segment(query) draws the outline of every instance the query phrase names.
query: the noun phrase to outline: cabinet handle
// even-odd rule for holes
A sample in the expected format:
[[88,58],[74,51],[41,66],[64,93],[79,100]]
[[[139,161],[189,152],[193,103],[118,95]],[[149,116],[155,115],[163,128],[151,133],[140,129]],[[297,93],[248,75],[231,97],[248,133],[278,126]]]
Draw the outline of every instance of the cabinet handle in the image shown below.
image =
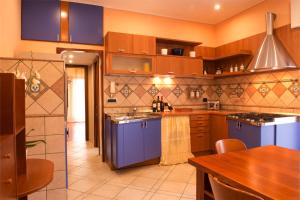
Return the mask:
[[136,73],[138,71],[134,70],[127,70],[131,73]]
[[60,41],[60,38],[58,33],[57,36],[57,41]]
[[9,153],[6,154],[2,156],[4,157],[2,158],[6,159],[10,159],[11,158],[11,154]]
[[194,76],[198,74],[196,73],[192,73],[193,76],[194,74]]
[[147,121],[145,121],[145,128],[147,128]]
[[72,35],[70,35],[69,38],[70,38],[70,42],[72,42]]
[[140,52],[143,54],[147,54],[147,52],[145,51]]
[[168,74],[174,74],[174,72],[168,72]]
[[10,178],[1,182],[5,183],[3,184],[12,184],[13,181],[12,178]]
[[141,122],[141,127],[144,128],[144,122]]
[[119,48],[118,51],[120,52],[124,52],[126,50],[124,49]]

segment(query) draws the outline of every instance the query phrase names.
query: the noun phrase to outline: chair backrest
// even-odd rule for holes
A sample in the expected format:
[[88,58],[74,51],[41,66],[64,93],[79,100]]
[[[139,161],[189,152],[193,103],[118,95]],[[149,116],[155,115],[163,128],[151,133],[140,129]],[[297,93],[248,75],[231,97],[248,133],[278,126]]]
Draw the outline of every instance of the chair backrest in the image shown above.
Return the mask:
[[262,200],[264,199],[260,197],[251,193],[241,190],[225,184],[220,181],[215,177],[209,174],[209,178],[215,200]]
[[240,140],[236,139],[221,139],[223,140],[218,140],[215,145],[217,153],[220,154],[229,152],[236,151],[246,150],[247,148],[245,144]]

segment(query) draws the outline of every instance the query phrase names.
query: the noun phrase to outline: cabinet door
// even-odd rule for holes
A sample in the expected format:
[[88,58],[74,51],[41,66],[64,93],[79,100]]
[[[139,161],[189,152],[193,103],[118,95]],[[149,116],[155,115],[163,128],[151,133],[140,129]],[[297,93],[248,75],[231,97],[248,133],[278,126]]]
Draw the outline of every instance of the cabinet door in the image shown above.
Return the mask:
[[225,115],[210,115],[210,146],[211,150],[215,151],[215,142],[221,139],[225,139],[228,138],[228,127]]
[[120,33],[110,32],[107,34],[106,43],[107,47],[106,47],[108,52],[113,52],[128,53],[132,53],[133,51],[133,44],[132,46],[133,40],[133,36],[130,34]]
[[92,5],[76,3],[70,3],[69,8],[69,26],[70,42],[74,43],[93,44],[103,44],[103,7]]
[[134,74],[150,75],[154,73],[155,67],[155,60],[152,56],[132,55],[117,53],[108,53],[106,56],[106,73],[109,74],[123,74],[130,75],[128,74],[136,75]]
[[156,53],[156,41],[155,37],[139,35],[133,35],[133,53],[136,54],[151,55],[155,55]]
[[123,150],[124,162],[124,166],[126,166],[144,161],[144,152],[143,143],[142,122],[134,122],[136,123],[132,123],[124,124],[124,145]]
[[144,159],[147,160],[148,160],[160,157],[161,155],[161,119],[156,119],[158,120],[149,120],[145,121],[145,128],[143,129],[144,141]]
[[199,76],[203,75],[203,61],[201,59],[191,58],[184,58],[184,70],[183,74],[186,76]]
[[166,75],[182,75],[183,69],[183,59],[179,57],[175,56],[157,56],[156,62],[157,74]]
[[16,169],[15,150],[14,152],[15,146],[13,136],[14,135],[9,135],[11,136],[1,136],[0,143],[0,182],[0,199],[3,200],[12,200],[16,199],[17,194],[16,189],[17,184],[16,183]]
[[207,151],[210,149],[209,130],[209,115],[192,115],[190,118],[190,126],[191,146],[191,150],[194,154],[194,152]]
[[43,1],[29,0],[22,0],[21,7],[21,39],[30,40],[58,41],[59,41],[60,29],[60,0],[47,0]]

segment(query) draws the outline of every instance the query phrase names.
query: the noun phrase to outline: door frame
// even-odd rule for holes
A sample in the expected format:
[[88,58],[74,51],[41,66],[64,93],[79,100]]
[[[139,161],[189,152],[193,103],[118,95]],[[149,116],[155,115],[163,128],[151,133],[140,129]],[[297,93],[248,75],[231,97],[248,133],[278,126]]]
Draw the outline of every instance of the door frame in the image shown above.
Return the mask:
[[66,64],[65,67],[68,68],[83,68],[84,70],[84,74],[85,94],[85,140],[88,141],[89,141],[89,131],[88,133],[89,127],[89,109],[88,111],[89,105],[89,100],[88,83],[88,66],[84,65],[68,64]]
[[[80,49],[76,48],[65,48],[57,47],[56,50],[56,54],[60,54],[64,51],[79,51],[91,53],[97,53],[99,57],[98,63],[98,65],[94,65],[95,69],[94,95],[94,147],[98,147],[99,149],[99,154],[100,156],[102,150],[102,160],[104,161],[105,150],[103,145],[104,141],[104,96],[100,94],[100,90],[99,90],[101,87],[101,93],[103,94],[103,88],[104,66],[104,54],[103,50]],[[101,118],[102,117],[101,121],[102,121],[101,128],[100,125],[100,116]],[[100,136],[100,127],[102,132],[101,137]],[[95,93],[96,88],[98,92],[99,93]],[[101,101],[101,106],[99,106],[99,105]],[[99,63],[100,59],[101,63]],[[102,141],[99,140],[101,139]]]

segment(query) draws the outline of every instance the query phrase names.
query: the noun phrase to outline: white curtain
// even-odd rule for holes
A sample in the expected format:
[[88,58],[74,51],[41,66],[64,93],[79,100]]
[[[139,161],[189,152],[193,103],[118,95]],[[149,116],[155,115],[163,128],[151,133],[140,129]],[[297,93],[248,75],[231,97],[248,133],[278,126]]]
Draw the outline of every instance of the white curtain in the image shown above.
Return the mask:
[[85,120],[85,87],[84,72],[84,68],[67,68],[66,71],[67,71],[68,83],[68,117],[67,121],[70,122],[84,122]]
[[187,162],[189,158],[193,157],[191,152],[190,131],[190,123],[189,116],[168,116],[162,118],[162,125],[161,129],[162,137],[162,152],[160,164],[163,165],[169,165],[183,163]]

